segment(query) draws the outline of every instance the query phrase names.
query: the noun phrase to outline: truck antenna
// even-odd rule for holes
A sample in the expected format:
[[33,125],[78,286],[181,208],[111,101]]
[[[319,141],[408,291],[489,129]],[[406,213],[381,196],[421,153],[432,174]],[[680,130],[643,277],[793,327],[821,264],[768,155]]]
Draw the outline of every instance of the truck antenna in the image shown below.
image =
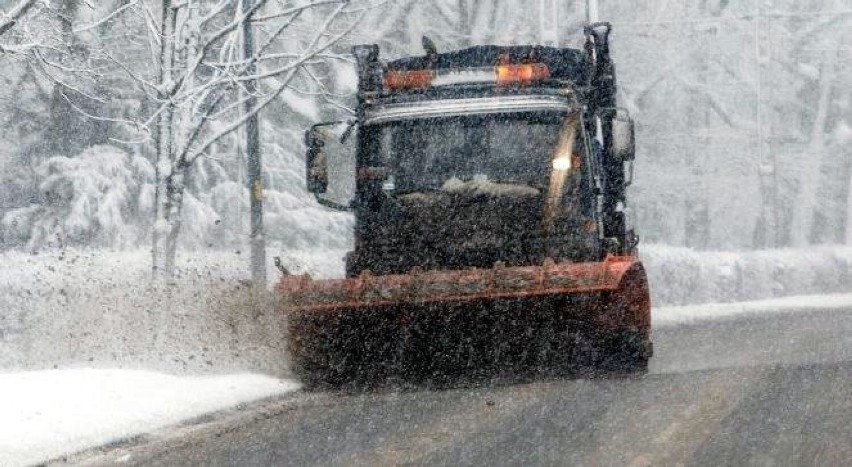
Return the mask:
[[438,54],[438,50],[436,45],[432,39],[424,35],[422,38],[422,45],[425,51],[428,56],[433,56]]

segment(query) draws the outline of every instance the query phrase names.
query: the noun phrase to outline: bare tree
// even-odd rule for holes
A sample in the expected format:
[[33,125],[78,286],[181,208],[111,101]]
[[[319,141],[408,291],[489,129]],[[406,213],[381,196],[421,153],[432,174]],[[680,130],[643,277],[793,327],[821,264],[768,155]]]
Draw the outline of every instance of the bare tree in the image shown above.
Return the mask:
[[[153,234],[153,269],[155,273],[169,275],[173,271],[178,237],[182,222],[181,212],[187,170],[198,159],[206,156],[211,147],[227,137],[276,100],[308,63],[327,58],[339,58],[330,53],[332,46],[352,30],[367,7],[353,7],[348,0],[305,1],[301,5],[284,2],[259,1],[247,10],[233,8],[230,1],[207,6],[202,2],[185,2],[175,7],[170,0],[163,0],[160,26],[151,37],[160,38],[157,81],[145,86],[156,92],[156,142],[157,193]],[[308,12],[325,16],[309,40],[298,51],[273,53],[275,44],[300,17]],[[259,44],[253,57],[245,59],[239,47],[238,33],[245,21],[268,24],[268,32]],[[256,102],[255,106],[239,111],[247,102]],[[258,92],[246,84],[260,82]]]
[[843,243],[848,222],[848,187],[851,167],[842,139],[842,131],[851,116],[842,103],[852,98],[847,85],[849,74],[849,49],[844,46],[850,36],[849,27],[852,16],[848,13],[821,13],[804,17],[765,13],[765,27],[768,31],[767,42],[777,44],[770,48],[765,61],[768,72],[762,77],[768,94],[764,108],[771,125],[764,137],[770,141],[770,151],[778,166],[773,172],[775,196],[771,199],[778,216],[779,242],[781,246],[802,246],[821,243]]
[[[82,25],[72,25],[67,15],[55,14],[60,20],[50,47],[34,47],[29,56],[65,98],[72,93],[103,104],[100,112],[91,112],[73,99],[66,99],[75,111],[93,120],[121,127],[127,138],[117,142],[124,145],[148,146],[156,169],[156,187],[152,241],[153,274],[157,277],[169,277],[174,269],[189,169],[199,161],[210,157],[218,145],[230,144],[235,132],[269,106],[285,104],[281,94],[302,84],[321,81],[310,69],[331,60],[350,60],[334,50],[334,45],[351,32],[368,10],[382,3],[378,0],[255,0],[248,9],[233,0],[122,0],[95,5],[86,2],[88,18]],[[253,55],[245,56],[239,36],[249,22],[258,32]],[[140,104],[135,112],[109,108],[109,102],[124,99],[133,94]],[[20,17],[34,2],[23,2],[8,17],[8,23]],[[73,0],[59,1],[60,8],[78,4]],[[85,47],[74,45],[89,35]],[[91,84],[107,82],[108,87]]]

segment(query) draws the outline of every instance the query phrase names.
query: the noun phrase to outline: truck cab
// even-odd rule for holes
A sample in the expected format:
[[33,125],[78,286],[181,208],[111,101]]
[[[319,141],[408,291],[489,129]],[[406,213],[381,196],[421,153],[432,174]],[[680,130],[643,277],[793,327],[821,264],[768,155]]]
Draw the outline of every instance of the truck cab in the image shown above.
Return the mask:
[[306,134],[308,187],[324,205],[353,211],[355,218],[355,248],[346,258],[348,278],[367,271],[378,275],[403,274],[415,268],[427,270],[455,270],[492,267],[496,263],[512,266],[542,265],[546,262],[600,262],[608,255],[631,254],[637,240],[624,224],[625,188],[630,183],[624,167],[633,161],[633,123],[625,114],[614,109],[614,71],[608,56],[608,26],[589,29],[587,50],[531,46],[479,46],[448,53],[429,52],[424,56],[381,62],[378,46],[357,46],[352,50],[358,62],[359,82],[357,117],[353,122],[317,125]]

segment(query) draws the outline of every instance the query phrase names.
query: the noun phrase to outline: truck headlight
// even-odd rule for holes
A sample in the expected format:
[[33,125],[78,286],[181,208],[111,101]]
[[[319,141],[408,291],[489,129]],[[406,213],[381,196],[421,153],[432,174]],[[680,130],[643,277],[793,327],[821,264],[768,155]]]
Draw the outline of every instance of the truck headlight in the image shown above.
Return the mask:
[[566,171],[571,169],[571,156],[561,156],[553,159],[553,169],[559,171]]

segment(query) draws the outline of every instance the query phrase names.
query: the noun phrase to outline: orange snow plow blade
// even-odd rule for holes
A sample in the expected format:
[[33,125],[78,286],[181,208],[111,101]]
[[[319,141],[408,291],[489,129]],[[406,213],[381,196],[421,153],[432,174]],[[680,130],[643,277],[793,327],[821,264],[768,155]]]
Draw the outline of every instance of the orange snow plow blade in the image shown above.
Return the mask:
[[526,373],[565,373],[582,366],[621,366],[632,371],[645,369],[650,353],[650,301],[644,267],[635,257],[610,257],[599,263],[552,263],[530,267],[500,267],[482,270],[413,272],[405,275],[381,276],[363,275],[353,279],[314,281],[307,276],[285,276],[278,286],[288,323],[291,367],[307,386],[372,385],[394,376],[416,381]]

